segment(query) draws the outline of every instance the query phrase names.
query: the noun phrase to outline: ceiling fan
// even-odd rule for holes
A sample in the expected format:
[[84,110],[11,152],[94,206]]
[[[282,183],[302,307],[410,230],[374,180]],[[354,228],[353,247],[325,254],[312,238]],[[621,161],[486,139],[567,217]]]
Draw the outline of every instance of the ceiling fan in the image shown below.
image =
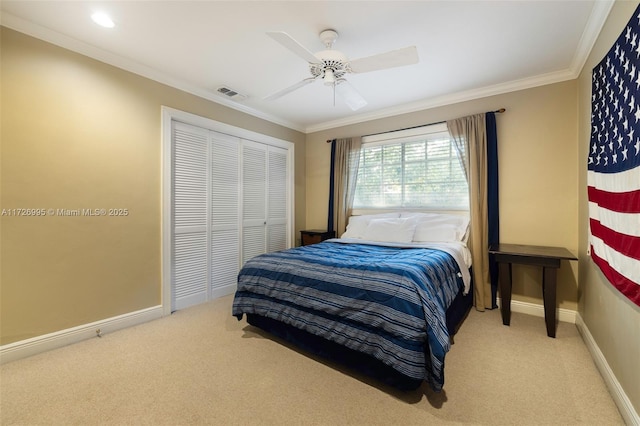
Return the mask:
[[317,80],[322,80],[325,85],[333,87],[334,91],[334,105],[336,93],[354,111],[364,107],[368,102],[354,89],[344,77],[348,73],[362,73],[415,64],[419,61],[415,45],[408,47],[358,59],[350,60],[341,52],[333,49],[333,45],[338,37],[336,30],[328,29],[320,32],[320,39],[326,49],[314,54],[286,33],[282,32],[267,32],[267,35],[309,63],[311,76],[295,84],[277,92],[265,98],[267,100],[274,100]]

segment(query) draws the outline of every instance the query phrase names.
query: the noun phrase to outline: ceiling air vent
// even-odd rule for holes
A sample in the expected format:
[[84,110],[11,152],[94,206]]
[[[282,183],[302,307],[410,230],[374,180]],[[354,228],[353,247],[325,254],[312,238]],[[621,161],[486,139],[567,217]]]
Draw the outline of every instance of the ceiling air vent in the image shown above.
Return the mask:
[[245,99],[248,97],[247,96],[239,93],[233,89],[230,88],[226,86],[222,86],[218,88],[217,87],[217,92],[221,93],[223,95],[236,101],[240,101]]

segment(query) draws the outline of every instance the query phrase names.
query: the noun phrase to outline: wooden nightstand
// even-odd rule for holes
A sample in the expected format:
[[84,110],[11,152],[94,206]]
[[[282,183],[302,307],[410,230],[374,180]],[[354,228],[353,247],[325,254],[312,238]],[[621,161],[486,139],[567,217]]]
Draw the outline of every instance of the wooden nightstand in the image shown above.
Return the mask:
[[501,312],[504,325],[510,325],[510,318],[511,312],[510,308],[512,287],[512,264],[537,265],[543,268],[542,285],[544,309],[547,332],[548,337],[556,338],[556,275],[562,260],[579,260],[564,247],[554,247],[506,244],[497,244],[490,247],[489,252],[499,264],[499,282],[501,297]]
[[335,231],[315,230],[301,230],[301,244],[302,246],[319,243],[327,239],[335,237]]

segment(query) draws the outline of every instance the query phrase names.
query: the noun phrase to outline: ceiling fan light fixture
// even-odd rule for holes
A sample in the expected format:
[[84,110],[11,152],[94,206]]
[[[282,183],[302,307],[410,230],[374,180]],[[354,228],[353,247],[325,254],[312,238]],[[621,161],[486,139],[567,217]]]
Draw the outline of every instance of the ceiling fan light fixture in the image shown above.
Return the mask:
[[323,81],[326,86],[332,86],[334,85],[336,81],[334,73],[332,69],[326,69],[324,74]]

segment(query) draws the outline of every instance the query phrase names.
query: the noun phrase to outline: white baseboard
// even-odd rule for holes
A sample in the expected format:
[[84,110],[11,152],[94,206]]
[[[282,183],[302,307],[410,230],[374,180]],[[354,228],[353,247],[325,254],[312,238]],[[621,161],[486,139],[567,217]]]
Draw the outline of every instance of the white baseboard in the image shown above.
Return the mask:
[[137,311],[79,326],[16,342],[0,346],[0,364],[2,364],[75,343],[103,334],[129,327],[163,317],[163,310],[162,306],[156,306]]
[[640,426],[640,417],[634,408],[631,402],[624,391],[599,348],[579,313],[576,319],[576,326],[584,341],[591,355],[607,386],[612,397],[626,424]]
[[[544,305],[518,301],[511,299],[511,312],[516,312],[545,318],[544,317]],[[576,323],[576,316],[577,312],[569,309],[557,308],[557,320],[574,324]],[[498,306],[501,306],[500,298],[497,298]]]
[[[607,386],[612,397],[620,412],[626,424],[636,426],[640,426],[640,418],[614,374],[578,312],[565,309],[557,309],[558,320],[575,324],[585,343],[595,363]],[[540,317],[544,317],[544,306],[525,302],[511,300],[511,311],[532,315]],[[500,301],[498,297],[498,306],[500,306]]]
[[237,290],[237,283],[233,283],[235,284],[232,284],[215,288],[212,288],[210,298],[209,300],[217,299],[218,298],[232,294],[234,294]]

